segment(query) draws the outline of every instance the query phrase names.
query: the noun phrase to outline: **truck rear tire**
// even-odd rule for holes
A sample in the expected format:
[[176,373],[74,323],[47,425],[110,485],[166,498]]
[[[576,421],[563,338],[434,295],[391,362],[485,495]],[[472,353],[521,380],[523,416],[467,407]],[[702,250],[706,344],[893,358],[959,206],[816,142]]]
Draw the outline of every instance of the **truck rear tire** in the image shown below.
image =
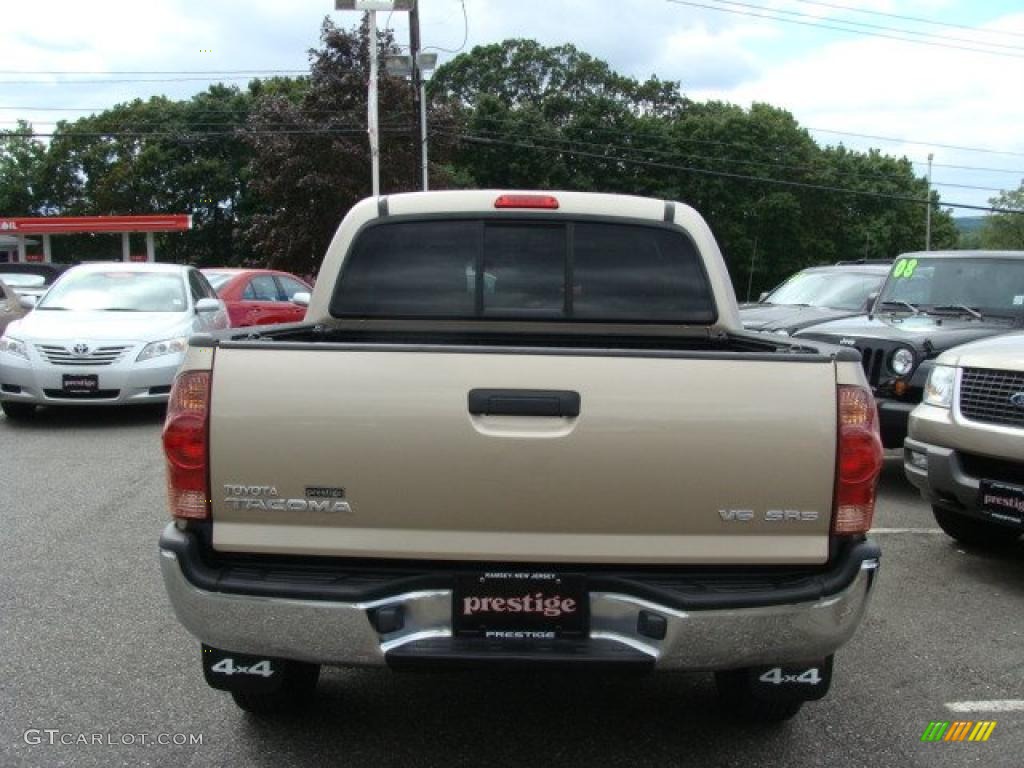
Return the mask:
[[27,421],[34,417],[37,406],[31,403],[25,403],[4,401],[0,403],[0,407],[7,418],[13,421]]
[[965,544],[982,548],[993,549],[1008,546],[1016,540],[1017,534],[1010,528],[987,522],[949,511],[937,505],[932,505],[933,513],[938,524],[943,531],[951,537]]
[[805,702],[788,698],[768,699],[757,695],[745,670],[729,670],[715,672],[716,686],[721,704],[732,717],[752,723],[777,723],[792,719],[800,710]]
[[251,693],[232,691],[231,695],[238,707],[247,712],[257,715],[278,715],[303,710],[311,701],[320,675],[320,665],[314,664],[291,662],[281,688],[271,693]]

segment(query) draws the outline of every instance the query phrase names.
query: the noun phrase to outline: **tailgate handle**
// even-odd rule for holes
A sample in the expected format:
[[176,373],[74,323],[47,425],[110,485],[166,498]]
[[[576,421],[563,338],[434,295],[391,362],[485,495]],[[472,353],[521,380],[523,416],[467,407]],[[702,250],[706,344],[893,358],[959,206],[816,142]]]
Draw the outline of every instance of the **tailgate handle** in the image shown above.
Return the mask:
[[560,417],[573,418],[579,416],[581,399],[579,393],[572,391],[551,390],[497,389],[473,389],[468,394],[468,406],[470,414],[523,416]]

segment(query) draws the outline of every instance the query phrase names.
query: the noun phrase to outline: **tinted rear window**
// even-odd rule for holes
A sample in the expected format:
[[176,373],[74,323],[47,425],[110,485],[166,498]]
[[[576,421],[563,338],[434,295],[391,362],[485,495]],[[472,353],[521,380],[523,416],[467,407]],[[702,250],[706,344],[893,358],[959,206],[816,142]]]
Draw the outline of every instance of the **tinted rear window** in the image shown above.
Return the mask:
[[638,224],[549,221],[513,221],[503,220],[409,221],[373,225],[362,232],[350,251],[330,308],[334,316],[465,319],[470,318],[654,322],[708,324],[716,319],[712,293],[699,255],[692,241],[679,230]]
[[397,317],[463,317],[473,315],[475,307],[472,271],[480,251],[480,228],[470,222],[445,221],[390,224],[365,230],[354,245],[332,302],[332,314]]

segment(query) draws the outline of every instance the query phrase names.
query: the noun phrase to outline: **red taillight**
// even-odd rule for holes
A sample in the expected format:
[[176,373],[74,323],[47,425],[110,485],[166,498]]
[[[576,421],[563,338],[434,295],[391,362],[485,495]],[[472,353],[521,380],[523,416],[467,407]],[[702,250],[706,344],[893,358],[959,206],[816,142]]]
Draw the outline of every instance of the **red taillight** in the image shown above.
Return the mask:
[[883,462],[883,451],[879,435],[876,406],[870,391],[860,386],[838,385],[838,454],[832,530],[834,534],[843,535],[866,533],[871,527],[874,512],[877,481]]
[[168,490],[171,515],[177,518],[206,519],[209,515],[208,442],[209,395],[211,375],[210,371],[189,371],[177,377],[172,388],[162,437],[168,472]]
[[530,209],[559,209],[559,203],[556,197],[546,195],[501,195],[495,200],[494,207],[497,209],[509,208]]

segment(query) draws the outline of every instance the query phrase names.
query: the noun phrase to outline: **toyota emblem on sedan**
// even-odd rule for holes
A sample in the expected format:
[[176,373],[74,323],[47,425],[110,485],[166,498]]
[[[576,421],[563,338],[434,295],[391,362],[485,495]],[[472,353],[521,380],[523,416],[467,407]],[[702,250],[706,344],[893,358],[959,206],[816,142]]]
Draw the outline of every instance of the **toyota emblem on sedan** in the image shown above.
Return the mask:
[[83,343],[76,343],[72,349],[73,353],[77,356],[86,356],[89,352],[89,348],[87,344]]
[[1011,404],[1018,408],[1024,408],[1024,392],[1019,392],[1012,395],[1009,399]]

